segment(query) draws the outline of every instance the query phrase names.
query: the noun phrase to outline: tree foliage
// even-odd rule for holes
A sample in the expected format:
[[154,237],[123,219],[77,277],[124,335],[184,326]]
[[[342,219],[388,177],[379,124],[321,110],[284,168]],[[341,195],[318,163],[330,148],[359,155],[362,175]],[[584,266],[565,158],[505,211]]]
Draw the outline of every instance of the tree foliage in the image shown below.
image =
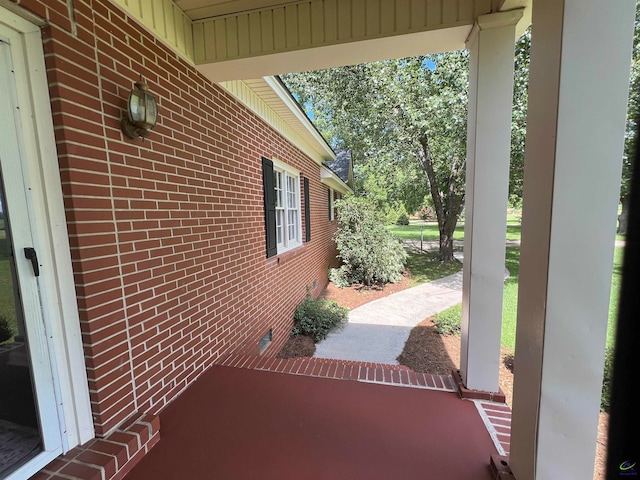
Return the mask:
[[528,99],[529,66],[530,62],[531,28],[528,28],[516,43],[515,50],[514,79],[513,104],[511,139],[510,175],[509,188],[509,200],[512,205],[518,205],[522,200],[524,169],[526,126]]
[[364,198],[352,196],[336,202],[339,226],[335,236],[336,243],[343,265],[338,269],[331,269],[329,276],[331,281],[342,288],[352,284],[363,284],[369,286],[376,284],[394,283],[401,280],[407,255],[402,245],[384,226],[379,213],[372,202]]
[[636,13],[633,46],[630,76],[630,86],[628,104],[623,160],[623,164],[620,195],[620,201],[622,205],[622,211],[619,218],[618,232],[624,234],[626,231],[629,201],[632,173],[635,156],[636,137],[638,125],[636,123],[640,109],[639,100],[640,102],[640,1],[636,5]]
[[453,232],[464,202],[464,170],[466,154],[466,131],[468,76],[468,54],[465,50],[448,53],[378,62],[284,76],[283,79],[304,106],[310,110],[317,126],[336,147],[349,147],[360,155],[357,159],[360,192],[386,202],[402,202],[410,212],[417,210],[423,202],[426,194],[430,195],[437,215],[441,236],[441,260],[453,260]]

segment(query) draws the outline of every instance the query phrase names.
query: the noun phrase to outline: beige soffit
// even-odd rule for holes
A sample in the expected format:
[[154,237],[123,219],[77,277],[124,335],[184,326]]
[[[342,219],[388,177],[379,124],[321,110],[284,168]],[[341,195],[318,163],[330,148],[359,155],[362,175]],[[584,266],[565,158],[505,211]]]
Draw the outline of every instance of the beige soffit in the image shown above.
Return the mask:
[[[195,20],[193,24],[195,63],[200,64],[227,62],[281,53],[323,48],[340,45],[352,47],[354,43],[366,43],[370,50],[380,50],[380,44],[370,45],[367,41],[391,38],[410,40],[413,45],[413,50],[385,49],[375,57],[364,59],[351,57],[351,64],[368,61],[434,52],[430,36],[407,39],[406,35],[440,31],[440,37],[447,31],[449,41],[438,46],[439,52],[463,48],[465,36],[477,17],[497,10],[497,0],[303,0],[246,11]],[[345,64],[338,51],[334,51],[335,61],[334,65]],[[404,48],[409,49],[410,43],[403,43]],[[454,29],[458,29],[457,35],[451,35]],[[416,41],[422,46],[416,50]]]
[[324,161],[335,160],[335,153],[301,110],[284,86],[274,77],[265,77],[257,79],[239,80],[224,82],[220,82],[220,85],[283,135],[321,166]]

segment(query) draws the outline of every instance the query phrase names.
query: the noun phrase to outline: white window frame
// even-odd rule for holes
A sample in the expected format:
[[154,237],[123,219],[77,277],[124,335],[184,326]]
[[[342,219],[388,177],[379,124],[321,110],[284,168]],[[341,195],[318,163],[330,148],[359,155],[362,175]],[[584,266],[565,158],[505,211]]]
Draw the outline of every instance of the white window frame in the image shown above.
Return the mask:
[[[277,254],[281,254],[302,245],[301,185],[300,178],[300,172],[293,168],[275,159],[273,160],[274,178],[274,185],[276,204],[276,224]],[[293,193],[295,194],[293,205],[289,205],[288,192],[287,187],[288,183],[287,179],[292,179],[294,183]],[[295,224],[295,236],[291,240],[289,237],[289,223],[290,213],[294,214]]]
[[333,188],[329,188],[330,195],[329,198],[330,218],[330,221],[334,221],[336,217],[335,212],[335,199],[334,201],[335,192]]

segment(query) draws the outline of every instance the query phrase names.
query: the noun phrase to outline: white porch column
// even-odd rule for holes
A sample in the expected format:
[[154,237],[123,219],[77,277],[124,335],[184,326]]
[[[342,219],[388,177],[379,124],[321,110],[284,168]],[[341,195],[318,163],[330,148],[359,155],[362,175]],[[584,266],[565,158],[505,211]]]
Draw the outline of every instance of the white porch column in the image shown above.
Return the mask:
[[596,0],[534,0],[533,5],[529,103],[525,163],[523,216],[510,466],[518,480],[547,479],[590,479],[593,473],[613,256],[635,5],[635,0],[619,0],[607,3]]
[[470,66],[465,205],[465,225],[461,346],[461,376],[466,388],[493,392],[498,392],[503,287],[505,255],[506,217],[507,213],[514,62],[515,27],[522,14],[521,10],[480,16],[467,41],[467,47],[470,52]]

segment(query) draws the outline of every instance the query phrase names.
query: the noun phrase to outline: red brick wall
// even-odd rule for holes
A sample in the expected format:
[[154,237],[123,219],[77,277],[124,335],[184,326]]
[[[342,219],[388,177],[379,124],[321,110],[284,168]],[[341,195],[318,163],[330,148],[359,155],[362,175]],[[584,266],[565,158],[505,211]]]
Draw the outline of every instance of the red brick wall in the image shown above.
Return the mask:
[[[291,326],[293,309],[316,280],[320,289],[327,283],[327,267],[336,253],[331,239],[335,226],[327,220],[327,188],[320,183],[319,166],[243,106],[105,0],[74,0],[75,36],[66,1],[22,1],[20,5],[51,21],[43,33],[54,121],[95,426],[99,436],[107,433],[135,412],[156,413],[219,357],[231,352],[257,353],[258,341],[270,327],[275,339],[264,355],[274,355],[287,338]],[[291,253],[266,260],[260,159],[263,155],[289,164],[310,179],[312,241]],[[124,139],[118,124],[129,92],[141,73],[159,102],[159,123],[145,142]]]

